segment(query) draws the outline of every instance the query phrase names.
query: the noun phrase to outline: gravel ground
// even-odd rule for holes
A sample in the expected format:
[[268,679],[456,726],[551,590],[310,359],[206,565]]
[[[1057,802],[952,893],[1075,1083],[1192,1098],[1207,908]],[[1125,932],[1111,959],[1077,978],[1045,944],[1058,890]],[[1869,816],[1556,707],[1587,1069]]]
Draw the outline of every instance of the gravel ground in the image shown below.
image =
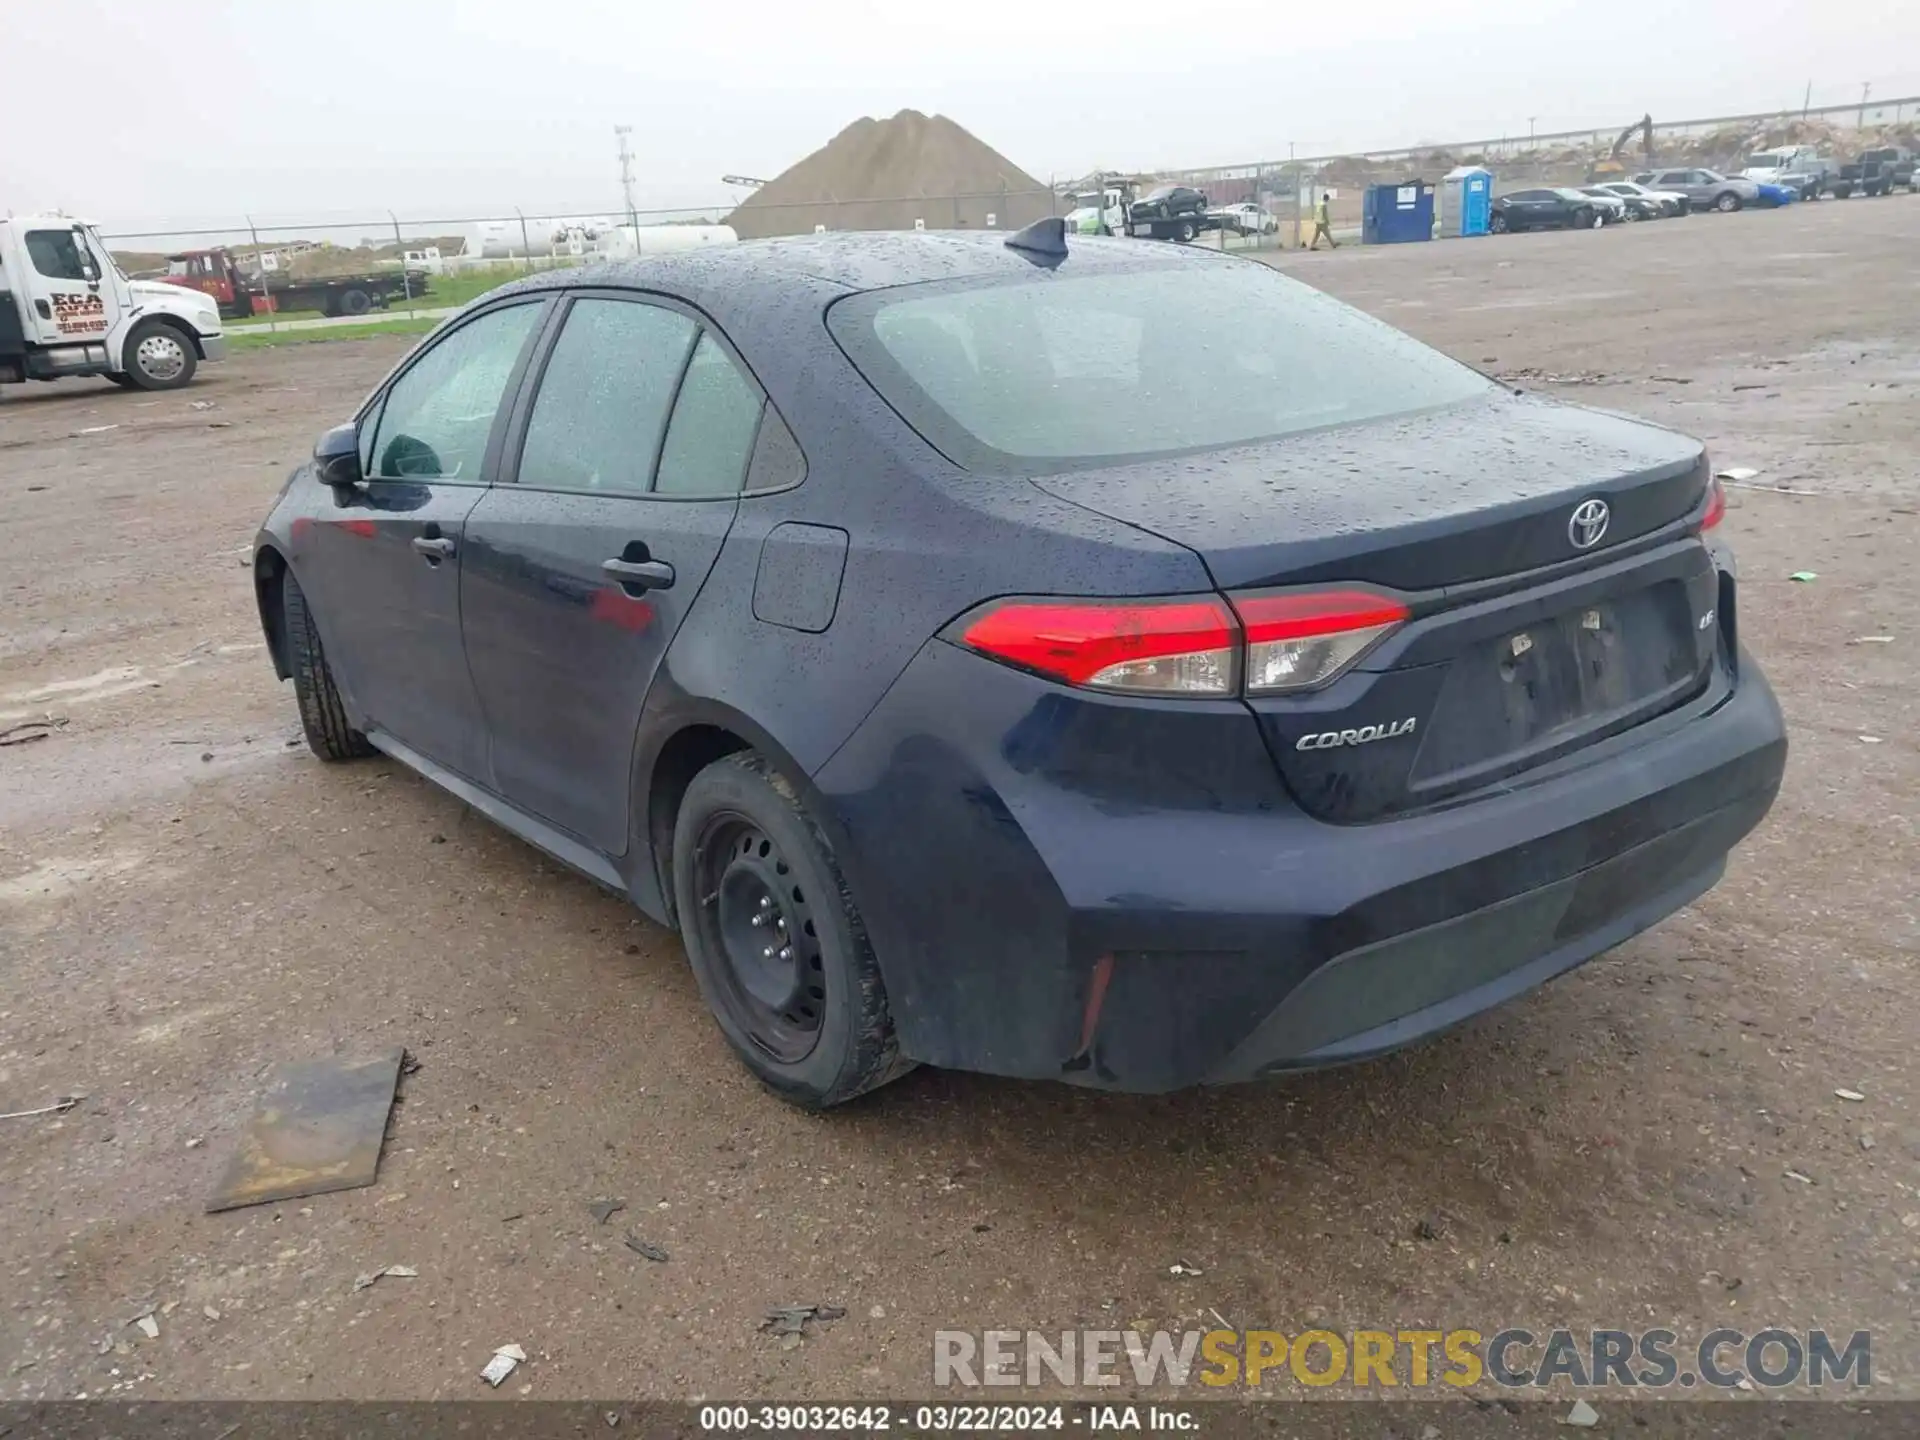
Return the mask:
[[[0,749],[0,1111],[86,1092],[68,1113],[0,1122],[0,1397],[473,1397],[492,1349],[517,1341],[532,1358],[500,1396],[924,1396],[936,1328],[1126,1326],[1368,1327],[1811,1326],[1875,1331],[1875,1380],[1920,1395],[1912,1360],[1920,1263],[1920,1056],[1913,1008],[1920,577],[1913,450],[1920,393],[1920,202],[1904,196],[1577,233],[1281,257],[1283,267],[1517,383],[1686,428],[1793,493],[1738,490],[1728,528],[1743,557],[1742,630],[1782,696],[1795,746],[1779,806],[1700,904],[1544,991],[1405,1056],[1264,1086],[1146,1099],[924,1071],[831,1118],[798,1115],[763,1095],[723,1050],[673,938],[388,761],[324,768],[299,747],[290,692],[274,682],[259,639],[243,555],[286,470],[403,352],[400,340],[298,346],[245,355],[160,398],[78,381],[0,397],[0,728],[50,711],[68,722],[49,739]],[[274,1062],[400,1045],[416,1055],[373,1188],[209,1217],[201,1209]],[[849,1312],[790,1348],[756,1330],[767,1306],[823,1301]],[[354,1275],[394,1262],[420,1273],[353,1292]],[[157,1340],[126,1326],[142,1299],[162,1305]],[[649,1264],[620,1243],[629,1228],[671,1255]],[[628,1207],[602,1227],[586,1205],[611,1195]]]

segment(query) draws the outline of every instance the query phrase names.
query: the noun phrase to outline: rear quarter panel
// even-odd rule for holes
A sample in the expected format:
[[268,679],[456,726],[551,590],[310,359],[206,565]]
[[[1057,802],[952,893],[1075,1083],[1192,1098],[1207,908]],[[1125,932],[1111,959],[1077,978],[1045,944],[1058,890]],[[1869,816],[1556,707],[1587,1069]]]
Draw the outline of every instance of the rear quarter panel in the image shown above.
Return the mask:
[[[1199,558],[1184,548],[1042,492],[1026,480],[975,478],[955,469],[903,423],[845,358],[824,327],[825,305],[840,292],[823,286],[740,315],[715,296],[708,303],[792,430],[807,459],[807,479],[787,491],[747,496],[701,597],[683,624],[648,697],[638,739],[634,780],[645,795],[660,749],[683,725],[743,717],[742,731],[762,734],[803,784],[842,746],[925,642],[952,618],[986,598],[1017,593],[1120,595],[1210,590],[1212,585]],[[785,522],[840,528],[849,538],[830,625],[817,632],[770,623],[754,615],[754,587],[769,532]]]

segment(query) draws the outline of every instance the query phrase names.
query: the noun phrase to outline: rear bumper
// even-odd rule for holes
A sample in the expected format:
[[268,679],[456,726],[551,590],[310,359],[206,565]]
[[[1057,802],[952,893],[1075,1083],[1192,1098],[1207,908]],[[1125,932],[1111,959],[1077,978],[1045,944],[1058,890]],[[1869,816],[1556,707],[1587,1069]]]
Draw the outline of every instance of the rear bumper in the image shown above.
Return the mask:
[[1155,704],[1082,696],[936,642],[925,649],[846,747],[814,779],[832,809],[845,870],[879,957],[903,1051],[930,1064],[1145,1092],[1354,1061],[1410,1044],[1539,985],[1652,925],[1714,885],[1730,850],[1768,811],[1783,775],[1786,741],[1778,704],[1748,658],[1699,707],[1596,746],[1584,762],[1450,807],[1366,825],[1329,825],[1300,813],[1282,788],[1255,726],[1236,702]]

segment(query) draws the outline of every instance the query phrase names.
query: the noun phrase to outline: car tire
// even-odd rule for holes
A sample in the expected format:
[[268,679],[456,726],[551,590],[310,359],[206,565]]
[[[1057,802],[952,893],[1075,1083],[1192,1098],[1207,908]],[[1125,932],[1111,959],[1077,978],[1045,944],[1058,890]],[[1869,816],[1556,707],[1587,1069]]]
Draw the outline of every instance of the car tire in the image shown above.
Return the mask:
[[1741,197],[1733,192],[1727,191],[1717,196],[1714,202],[1714,208],[1723,214],[1736,212],[1742,208]]
[[900,1056],[882,977],[857,909],[828,842],[787,777],[757,752],[744,750],[712,763],[695,776],[682,799],[673,830],[672,880],[681,933],[696,980],[722,1032],[744,1065],[775,1095],[801,1108],[824,1111],[906,1074],[914,1064]]
[[176,326],[157,319],[148,319],[135,326],[124,343],[122,358],[123,371],[134,388],[150,391],[177,389],[191,382],[198,366],[195,344]]
[[286,659],[290,669],[303,730],[310,750],[324,762],[342,762],[371,756],[377,752],[364,736],[349,723],[308,604],[295,576],[288,570],[282,580],[282,617]]
[[1198,232],[1195,223],[1191,220],[1180,220],[1175,229],[1175,238],[1180,243],[1189,243],[1196,238]]
[[1489,219],[1489,231],[1494,234],[1504,234],[1509,232],[1510,224],[1506,214],[1496,212]]
[[368,314],[373,308],[373,299],[367,291],[357,288],[350,288],[340,294],[338,304],[340,315],[359,317]]

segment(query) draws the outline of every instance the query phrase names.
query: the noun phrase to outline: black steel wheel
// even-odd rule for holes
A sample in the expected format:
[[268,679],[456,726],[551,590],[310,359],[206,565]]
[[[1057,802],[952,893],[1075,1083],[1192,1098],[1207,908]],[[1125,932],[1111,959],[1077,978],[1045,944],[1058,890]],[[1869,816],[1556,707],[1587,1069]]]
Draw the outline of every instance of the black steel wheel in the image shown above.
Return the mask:
[[754,820],[737,812],[721,811],[710,816],[696,841],[695,862],[700,907],[692,922],[702,930],[702,942],[724,960],[718,971],[720,997],[734,1023],[773,1060],[788,1065],[804,1060],[818,1044],[826,1000],[825,979],[821,947],[807,894],[779,847]]
[[676,815],[672,861],[675,907],[688,956],[709,1008],[733,1049],[750,1071],[784,1099],[809,1109],[829,1108],[885,1083],[913,1067],[900,1056],[879,967],[829,843],[789,780],[757,752],[745,751],[718,760],[693,777]]

